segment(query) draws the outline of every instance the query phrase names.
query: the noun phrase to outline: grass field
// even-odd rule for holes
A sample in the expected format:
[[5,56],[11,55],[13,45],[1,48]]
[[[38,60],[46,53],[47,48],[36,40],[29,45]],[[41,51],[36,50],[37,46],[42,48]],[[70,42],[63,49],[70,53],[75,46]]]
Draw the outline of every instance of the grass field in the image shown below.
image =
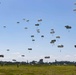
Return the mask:
[[0,66],[0,75],[76,75],[76,67],[74,66],[61,66],[47,65],[21,65],[18,67],[15,65],[3,65],[5,66]]

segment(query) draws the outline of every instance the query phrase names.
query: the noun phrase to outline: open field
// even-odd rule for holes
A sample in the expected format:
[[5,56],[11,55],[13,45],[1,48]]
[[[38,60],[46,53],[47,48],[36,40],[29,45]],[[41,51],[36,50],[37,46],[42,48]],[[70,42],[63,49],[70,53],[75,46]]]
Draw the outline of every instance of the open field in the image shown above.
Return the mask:
[[76,75],[76,67],[74,66],[61,66],[47,65],[21,65],[18,67],[15,65],[3,65],[5,66],[0,66],[0,75]]

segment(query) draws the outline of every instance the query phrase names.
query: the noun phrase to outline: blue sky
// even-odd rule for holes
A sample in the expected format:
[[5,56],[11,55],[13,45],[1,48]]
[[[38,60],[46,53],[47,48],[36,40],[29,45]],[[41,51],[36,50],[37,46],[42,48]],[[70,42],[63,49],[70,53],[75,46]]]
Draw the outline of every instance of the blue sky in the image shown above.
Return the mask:
[[[76,0],[0,0],[1,4],[0,5],[0,54],[2,54],[6,57],[0,59],[1,60],[11,61],[12,59],[16,59],[18,61],[25,61],[30,60],[28,61],[37,60],[37,61],[41,58],[43,58],[45,62],[46,61],[55,61],[55,59],[60,60],[75,61],[76,59],[76,48],[75,50],[74,46],[76,43],[76,24],[76,12],[73,11],[74,8],[76,8],[76,5],[74,5],[75,1]],[[50,41],[54,39],[56,40],[56,43],[54,45],[50,44]],[[64,27],[66,25],[70,25],[72,28],[69,30]],[[60,49],[60,48],[56,47],[60,44],[63,44],[64,46],[65,47]],[[55,30],[55,34],[50,34],[51,29],[53,29]],[[35,35],[34,36],[35,41],[33,43],[31,36],[31,35]],[[46,56],[50,56],[50,59],[45,60],[44,57]],[[40,29],[40,33],[37,33],[36,28]],[[34,25],[36,24],[39,23],[40,25],[41,26],[37,27]],[[58,39],[57,40],[56,37],[56,36],[60,36],[62,38]],[[39,19],[42,19],[42,22],[38,22]],[[32,51],[29,51],[28,48],[32,48]],[[44,35],[44,38],[41,38],[41,35]],[[24,53],[25,57],[21,57]],[[26,19],[24,22],[23,18],[25,18]],[[10,49],[10,51],[7,51],[7,49]],[[28,21],[29,19],[29,22],[26,22],[27,19]],[[26,27],[29,29],[24,29]],[[18,25],[17,22],[20,22]],[[6,28],[2,27],[5,26],[6,26]],[[61,50],[61,53],[60,51]]]

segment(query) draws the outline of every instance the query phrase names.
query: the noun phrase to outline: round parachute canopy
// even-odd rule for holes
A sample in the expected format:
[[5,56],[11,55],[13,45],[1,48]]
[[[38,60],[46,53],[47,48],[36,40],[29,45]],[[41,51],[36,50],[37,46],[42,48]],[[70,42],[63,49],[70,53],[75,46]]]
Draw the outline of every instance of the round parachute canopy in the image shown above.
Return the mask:
[[72,27],[68,25],[66,25],[65,28],[67,29],[71,29]]
[[45,35],[41,35],[42,39],[44,36]]
[[73,46],[76,48],[76,45]]
[[45,56],[45,59],[49,59],[51,57],[49,56]]
[[20,22],[17,22],[18,25]]
[[76,2],[73,4],[76,5]]
[[6,26],[4,26],[2,27],[6,28]]
[[73,11],[76,11],[76,9],[73,9]]
[[37,33],[40,33],[40,29],[37,29]]
[[63,48],[65,46],[63,45],[58,45],[58,48]]
[[56,31],[51,31],[50,34],[54,34],[55,32]]
[[52,39],[50,43],[54,44],[56,42],[55,38],[53,41]]
[[60,38],[60,36],[56,36],[56,38]]
[[39,26],[39,24],[35,24],[35,26]]
[[35,39],[32,39],[32,41],[35,41]]
[[26,26],[24,29],[28,29]]
[[16,59],[12,59],[12,61],[16,61]]
[[24,17],[23,20],[26,20]]
[[51,29],[51,31],[54,31],[54,29]]
[[0,55],[0,57],[2,57],[3,59],[4,55]]
[[10,51],[8,48],[7,51]]
[[31,37],[34,37],[34,35],[31,35]]
[[26,20],[26,22],[29,22],[29,20]]
[[42,21],[42,19],[39,19],[38,22]]
[[20,55],[23,57],[25,57],[25,55]]
[[32,48],[28,48],[28,50],[32,50]]

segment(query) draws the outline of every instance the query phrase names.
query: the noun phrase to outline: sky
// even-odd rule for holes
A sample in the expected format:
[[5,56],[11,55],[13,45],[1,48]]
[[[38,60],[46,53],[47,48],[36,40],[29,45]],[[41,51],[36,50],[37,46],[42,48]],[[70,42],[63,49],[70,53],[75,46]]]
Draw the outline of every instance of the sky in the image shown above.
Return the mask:
[[[72,10],[76,8],[76,5],[73,4],[76,2],[76,0],[0,0],[1,4],[0,2],[0,55],[4,55],[4,58],[0,58],[1,61],[12,61],[12,59],[16,59],[18,61],[30,61],[34,60],[39,61],[39,59],[43,59],[48,62],[49,61],[51,62],[56,60],[61,61],[76,61],[76,48],[74,46],[76,43],[76,12]],[[56,39],[56,42],[53,44],[50,43],[51,39],[52,40],[55,39]],[[65,26],[68,25],[72,27],[71,29],[66,29]],[[65,46],[62,48],[58,48],[58,45],[61,44]],[[55,32],[54,34],[50,34],[52,28]],[[50,59],[45,59],[44,57],[46,56],[50,56]],[[40,33],[37,33],[37,29],[40,29]],[[35,24],[39,24],[39,27],[35,26]],[[37,21],[41,19],[43,20],[40,22]],[[60,36],[60,38],[56,38],[56,36]],[[32,48],[32,50],[28,50],[28,48]],[[25,55],[25,57],[21,57],[21,55]],[[31,35],[34,35],[34,38],[31,37]],[[45,35],[44,36],[42,39],[41,35]],[[26,26],[29,29],[25,29]],[[35,41],[32,41],[32,39],[35,39]],[[11,51],[7,51],[8,48]],[[26,21],[29,20],[29,22]],[[19,23],[19,24],[17,23],[18,21]],[[6,26],[5,28],[3,27]],[[26,20],[23,20],[24,19]]]

